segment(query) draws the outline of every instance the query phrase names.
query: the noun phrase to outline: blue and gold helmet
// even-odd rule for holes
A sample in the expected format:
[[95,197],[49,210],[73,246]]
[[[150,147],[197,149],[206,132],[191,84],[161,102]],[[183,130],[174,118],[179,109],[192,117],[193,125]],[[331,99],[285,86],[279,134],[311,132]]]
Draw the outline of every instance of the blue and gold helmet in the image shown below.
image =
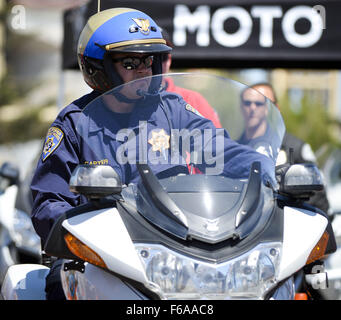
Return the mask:
[[112,53],[150,53],[154,55],[152,67],[153,74],[158,74],[162,73],[161,54],[169,52],[173,49],[168,47],[162,36],[160,28],[149,16],[142,12],[135,9],[125,8],[114,8],[99,12],[90,17],[79,38],[77,52],[79,65],[86,83],[92,88],[98,91],[104,92],[123,83],[121,78],[116,71],[112,59]]

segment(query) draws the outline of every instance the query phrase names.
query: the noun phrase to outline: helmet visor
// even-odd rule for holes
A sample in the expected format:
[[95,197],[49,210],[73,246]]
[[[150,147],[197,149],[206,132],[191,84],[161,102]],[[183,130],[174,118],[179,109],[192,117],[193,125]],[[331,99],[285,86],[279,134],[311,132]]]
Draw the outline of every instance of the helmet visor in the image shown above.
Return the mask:
[[172,51],[172,48],[166,45],[167,44],[157,43],[153,43],[147,42],[149,43],[137,43],[126,45],[114,46],[110,45],[110,44],[105,46],[106,51],[113,52],[119,52],[126,53],[124,52],[139,53],[167,53]]

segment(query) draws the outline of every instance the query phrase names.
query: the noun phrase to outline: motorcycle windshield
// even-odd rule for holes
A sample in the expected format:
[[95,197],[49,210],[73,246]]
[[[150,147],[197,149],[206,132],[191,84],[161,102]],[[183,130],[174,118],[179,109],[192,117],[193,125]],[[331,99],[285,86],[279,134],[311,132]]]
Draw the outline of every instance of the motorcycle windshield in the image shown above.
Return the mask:
[[116,170],[124,184],[128,186],[122,193],[125,200],[136,207],[137,211],[152,223],[174,235],[184,238],[189,236],[213,243],[232,237],[242,238],[248,235],[262,220],[263,213],[272,211],[271,201],[265,201],[273,198],[271,189],[265,186],[265,176],[273,178],[276,160],[286,128],[278,108],[259,92],[233,80],[209,74],[189,73],[160,75],[138,79],[115,88],[92,101],[83,111],[77,124],[77,132],[81,136],[82,149],[88,149],[89,159],[85,159],[85,163],[94,164],[108,164]]

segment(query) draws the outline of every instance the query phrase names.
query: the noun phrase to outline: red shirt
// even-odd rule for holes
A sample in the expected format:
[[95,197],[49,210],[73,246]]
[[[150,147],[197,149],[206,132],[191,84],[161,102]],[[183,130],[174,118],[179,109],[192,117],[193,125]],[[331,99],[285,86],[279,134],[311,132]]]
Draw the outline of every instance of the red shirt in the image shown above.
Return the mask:
[[214,125],[218,128],[222,128],[218,115],[214,109],[210,105],[201,94],[195,91],[175,86],[173,79],[167,78],[166,80],[167,84],[167,88],[166,90],[170,92],[174,92],[182,96],[184,100],[196,109],[203,117],[208,119],[212,121]]

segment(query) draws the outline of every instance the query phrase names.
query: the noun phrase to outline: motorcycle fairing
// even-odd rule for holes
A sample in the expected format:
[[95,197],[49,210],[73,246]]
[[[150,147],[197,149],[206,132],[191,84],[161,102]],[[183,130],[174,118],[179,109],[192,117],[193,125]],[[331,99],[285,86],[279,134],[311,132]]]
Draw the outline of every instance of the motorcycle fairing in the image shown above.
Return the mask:
[[323,215],[302,209],[289,207],[284,207],[284,219],[283,242],[283,249],[281,262],[278,276],[279,280],[284,279],[294,273],[307,263],[306,262],[312,250],[326,230],[329,221]]
[[114,271],[126,277],[145,284],[147,280],[145,273],[137,256],[135,248],[127,230],[116,208],[110,209],[102,209],[75,216],[63,221],[62,226],[69,232],[93,250],[102,258],[109,270]]
[[[111,273],[92,265],[88,263],[85,263],[84,273],[73,270],[61,273],[61,278],[65,294],[69,300],[125,300],[149,300],[141,291],[136,289],[136,285],[131,285],[121,278],[115,276]],[[65,262],[62,267],[64,269]]]
[[68,248],[65,242],[64,237],[67,232],[65,228],[63,228],[62,223],[66,220],[78,215],[80,215],[100,209],[111,208],[116,206],[116,201],[109,198],[100,200],[99,202],[89,202],[80,206],[71,209],[60,215],[58,219],[54,224],[45,243],[43,244],[44,252],[48,255],[67,259],[80,260],[79,257],[75,256]]
[[[262,213],[268,215],[272,210],[271,206],[265,211],[267,205],[273,203],[270,197],[266,197],[261,182],[261,166],[258,162],[253,164],[247,183],[240,180],[219,176],[194,175],[176,176],[158,181],[147,165],[143,165],[143,169],[139,170],[143,181],[137,185],[136,200],[134,204],[139,212],[149,221],[167,232],[183,239],[190,238],[214,244],[230,238],[237,239],[243,239],[249,234],[258,222]],[[183,222],[178,219],[171,211],[177,211],[183,218],[188,226],[188,230],[183,230],[184,226]],[[264,204],[264,196],[269,203]],[[148,171],[148,175],[144,175],[144,171]],[[134,199],[133,195],[128,199]],[[163,199],[162,206],[159,204]],[[188,201],[189,196],[192,201]]]
[[246,252],[252,248],[256,242],[273,242],[282,241],[283,233],[283,212],[281,208],[277,207],[273,211],[270,216],[262,216],[259,222],[249,236],[242,240],[238,239],[229,239],[213,244],[193,239],[184,240],[173,236],[169,233],[148,222],[142,215],[138,213],[135,206],[128,202],[121,202],[116,206],[133,242],[136,243],[149,243],[160,244],[182,254],[209,262],[216,263],[220,263],[226,261]]

